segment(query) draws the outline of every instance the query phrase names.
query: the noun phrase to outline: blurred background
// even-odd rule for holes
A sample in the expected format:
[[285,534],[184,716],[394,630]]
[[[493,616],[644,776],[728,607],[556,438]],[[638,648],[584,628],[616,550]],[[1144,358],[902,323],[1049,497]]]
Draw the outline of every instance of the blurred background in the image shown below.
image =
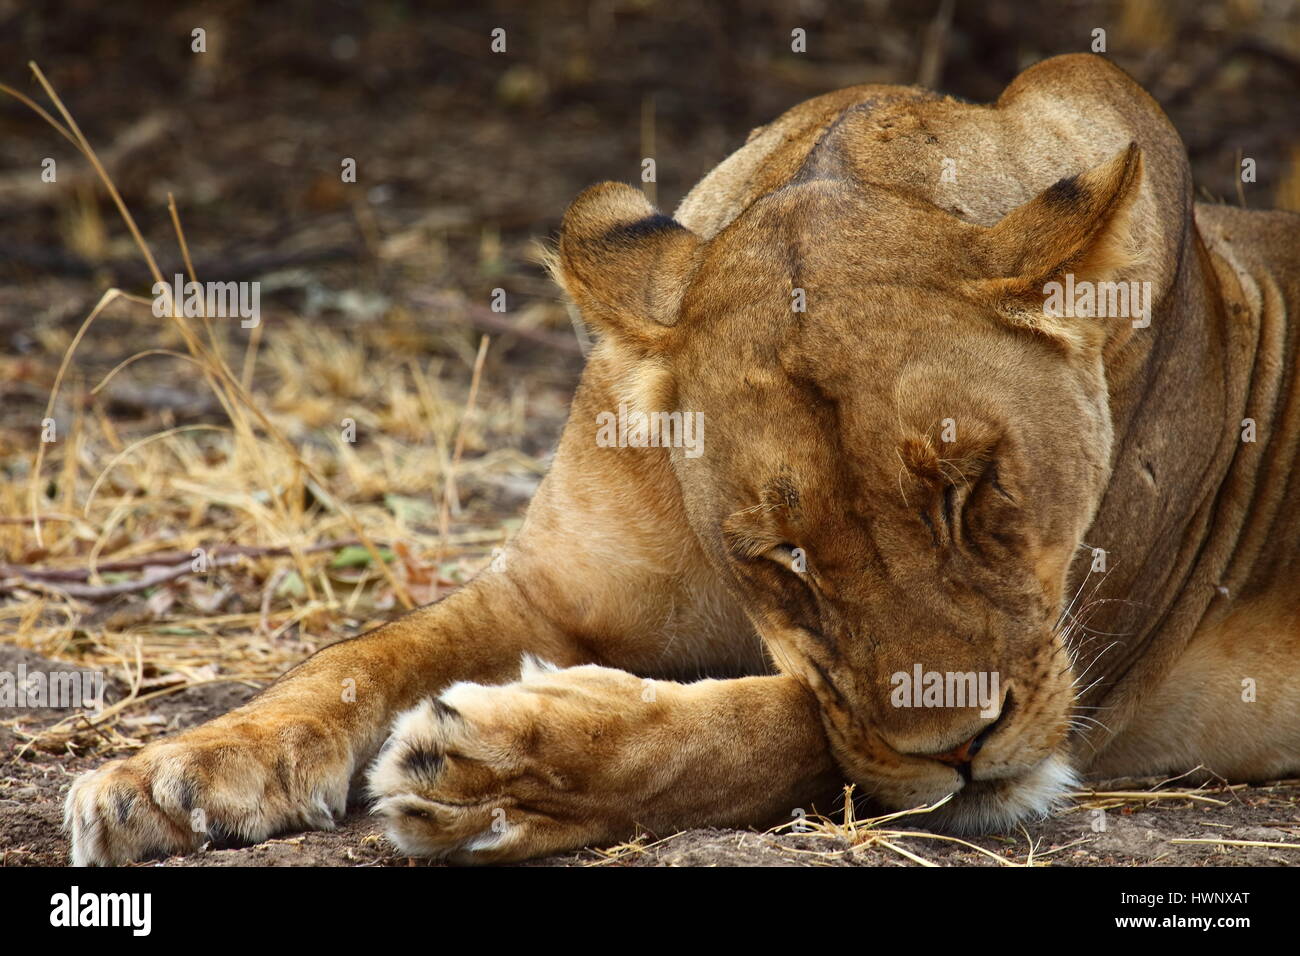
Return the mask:
[[[198,279],[260,281],[261,326],[156,318],[146,304],[113,297],[77,337],[107,289],[148,296],[151,272],[104,185],[77,149],[23,103],[0,94],[0,635],[17,647],[110,669],[140,696],[237,676],[254,687],[320,644],[365,629],[406,605],[432,600],[482,565],[513,530],[546,465],[582,365],[582,340],[536,259],[537,242],[553,235],[568,201],[594,180],[639,181],[643,156],[657,161],[652,196],[668,212],[695,182],[758,126],[805,98],[854,83],[923,83],[979,102],[994,99],[1019,70],[1049,55],[1090,50],[1095,29],[1106,31],[1106,54],[1153,92],[1185,138],[1202,199],[1300,209],[1300,2],[1292,0],[1009,2],[1005,0],[754,0],[741,4],[621,0],[446,3],[223,0],[213,3],[0,0],[0,81],[55,111],[26,62],[35,60],[103,162],[167,278],[185,265],[168,202],[172,196]],[[67,727],[34,739],[43,746],[132,747],[162,727],[140,713],[96,732]],[[1238,183],[1241,157],[1256,159],[1257,182]],[[201,574],[183,567],[197,547],[213,561]],[[791,51],[793,29],[806,30],[806,53]],[[495,28],[505,30],[505,53],[490,50]],[[491,310],[493,290],[505,290],[506,312]],[[56,440],[41,443],[44,418],[55,422]],[[56,161],[56,182],[41,180],[44,160]],[[357,181],[342,182],[341,162],[351,158]]]

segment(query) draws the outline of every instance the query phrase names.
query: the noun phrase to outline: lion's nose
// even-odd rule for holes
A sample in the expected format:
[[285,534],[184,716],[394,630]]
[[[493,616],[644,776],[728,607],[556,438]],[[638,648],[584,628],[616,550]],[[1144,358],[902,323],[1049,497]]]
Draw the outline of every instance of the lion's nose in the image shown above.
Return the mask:
[[969,764],[982,748],[989,729],[988,727],[956,748],[945,753],[928,755],[933,759],[957,767]]
[[998,717],[969,739],[954,749],[941,753],[924,755],[930,758],[954,767],[969,781],[970,765],[997,728],[1002,725],[1011,709],[1011,699],[1008,693]]
[[951,766],[958,772],[965,782],[969,784],[972,778],[972,770],[971,763],[982,748],[996,721],[955,749],[939,754],[929,754],[930,758]]

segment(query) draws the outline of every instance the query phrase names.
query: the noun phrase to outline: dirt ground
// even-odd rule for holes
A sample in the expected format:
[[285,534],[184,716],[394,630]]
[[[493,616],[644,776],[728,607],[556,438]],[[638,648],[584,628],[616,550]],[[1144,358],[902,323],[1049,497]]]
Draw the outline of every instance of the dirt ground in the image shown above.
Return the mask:
[[[145,296],[152,276],[104,186],[68,142],[20,103],[0,94],[0,671],[55,660],[108,673],[112,699],[148,693],[102,725],[56,726],[62,712],[0,713],[0,866],[67,864],[60,805],[73,774],[233,707],[306,654],[443,594],[480,568],[511,534],[546,467],[582,367],[583,344],[536,256],[575,194],[599,179],[637,180],[643,156],[657,157],[658,181],[645,187],[665,211],[756,127],[805,98],[858,82],[930,83],[949,93],[988,102],[1025,66],[1054,54],[1086,50],[1095,27],[1107,29],[1110,55],[1163,104],[1187,143],[1200,199],[1300,209],[1300,21],[1280,3],[1166,4],[1136,0],[956,4],[882,0],[708,4],[615,0],[475,4],[172,2],[30,4],[0,0],[0,81],[54,108],[24,64],[35,59],[97,150],[167,277],[185,268],[167,199],[172,195],[199,278],[262,282],[262,329],[220,326],[211,339],[245,392],[210,387],[181,328],[119,298],[77,333],[109,287]],[[897,834],[906,822],[845,826],[836,807],[808,833],[649,833],[631,845],[537,862],[564,865],[998,865],[1296,865],[1300,860],[1300,781],[1154,797],[1094,796],[1024,831],[962,843]],[[164,865],[413,865],[387,847],[375,823],[358,809],[334,832],[287,835],[249,849],[214,849]],[[151,579],[197,548],[220,557],[212,572]],[[489,55],[485,37],[497,25],[509,31],[509,56]],[[1258,182],[1242,187],[1236,173],[1243,155],[1258,160]],[[809,55],[790,53],[791,27],[808,29]],[[357,159],[358,183],[340,183],[340,156]],[[1130,794],[1156,781],[1121,781],[1097,789]],[[41,448],[45,417],[58,422],[60,440]],[[58,161],[57,186],[36,175],[47,157]],[[207,29],[208,52],[191,54],[193,27]],[[356,444],[339,442],[340,421],[357,423]],[[496,288],[507,291],[507,314],[487,308]]]
[[[1086,797],[1051,818],[1003,835],[972,838],[965,844],[897,831],[923,832],[893,822],[887,839],[871,826],[848,832],[812,827],[803,833],[695,829],[674,834],[644,834],[623,846],[583,851],[520,864],[527,866],[908,866],[922,861],[943,866],[1051,865],[1056,866],[1292,866],[1300,864],[1300,779],[1255,787],[1210,786],[1170,799],[1131,797]],[[23,750],[22,737],[62,714],[32,709],[15,728],[0,726],[0,748],[12,755],[0,767],[0,866],[62,866],[68,863],[68,845],[60,831],[63,800],[73,775],[96,765],[100,759]],[[380,824],[356,806],[335,831],[284,834],[251,847],[208,848],[197,854],[140,865],[185,866],[420,866],[432,864],[399,856],[384,838]],[[150,706],[144,739],[189,727],[244,702],[256,691],[245,684],[215,683],[183,690]],[[21,660],[29,668],[61,668],[26,650],[0,646],[0,670],[14,671]],[[1097,791],[1144,790],[1158,781],[1097,783]],[[123,687],[114,684],[104,696],[107,705],[120,697]],[[1290,848],[1238,845],[1230,842],[1288,844]],[[1221,841],[1216,843],[1180,843],[1176,840]]]

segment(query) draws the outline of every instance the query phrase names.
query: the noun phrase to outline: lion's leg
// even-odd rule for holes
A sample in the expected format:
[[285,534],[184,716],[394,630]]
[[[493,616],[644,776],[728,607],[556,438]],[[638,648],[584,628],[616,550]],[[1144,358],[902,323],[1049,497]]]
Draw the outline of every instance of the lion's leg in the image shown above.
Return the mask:
[[111,762],[74,782],[65,810],[76,864],[116,864],[158,852],[189,852],[213,838],[255,841],[291,827],[328,827],[345,808],[351,780],[382,743],[394,715],[426,694],[462,677],[494,682],[514,675],[524,649],[574,664],[587,658],[541,617],[532,614],[507,576],[487,574],[437,604],[419,610],[363,636],[327,647],[294,669],[246,705],[176,737],[153,743],[128,759]]
[[678,683],[645,679],[614,669],[592,666],[556,670],[530,662],[518,682],[501,686],[460,683],[402,716],[370,775],[371,790],[388,821],[390,838],[406,852],[466,862],[501,862],[630,838],[639,826],[660,837],[695,826],[763,826],[799,818],[800,812],[827,811],[843,779],[831,756],[815,701],[792,677],[774,676]]
[[1201,629],[1157,686],[1148,693],[1135,721],[1103,751],[1090,769],[1091,775],[1111,777],[1179,774],[1203,766],[1208,773],[1235,781],[1263,781],[1300,773],[1300,688],[1294,678],[1300,671],[1300,612],[1289,607],[1292,595],[1277,595],[1248,602]]
[[117,864],[161,852],[188,852],[214,837],[252,841],[294,827],[328,827],[345,806],[351,782],[380,747],[398,713],[455,681],[501,682],[516,677],[524,651],[564,666],[595,662],[656,676],[757,672],[763,666],[759,644],[691,538],[663,452],[596,448],[587,427],[596,392],[582,391],[550,474],[532,504],[523,529],[504,557],[505,569],[485,571],[457,593],[356,639],[329,646],[294,669],[245,706],[174,738],[153,743],[128,759],[114,761],[76,780],[66,803],[65,822],[72,835],[74,864]]
[[75,864],[116,864],[163,852],[190,852],[212,838],[252,842],[290,828],[327,828],[345,808],[351,781],[378,750],[398,713],[455,681],[503,682],[517,677],[524,652],[567,666],[592,661],[657,664],[665,671],[688,669],[671,653],[676,646],[690,651],[692,666],[699,661],[699,644],[666,640],[666,647],[652,648],[639,641],[602,641],[565,630],[540,611],[510,574],[485,572],[460,591],[365,635],[324,648],[243,707],[175,737],[153,743],[128,759],[112,761],[75,782],[67,800],[65,821],[72,834],[72,857]]

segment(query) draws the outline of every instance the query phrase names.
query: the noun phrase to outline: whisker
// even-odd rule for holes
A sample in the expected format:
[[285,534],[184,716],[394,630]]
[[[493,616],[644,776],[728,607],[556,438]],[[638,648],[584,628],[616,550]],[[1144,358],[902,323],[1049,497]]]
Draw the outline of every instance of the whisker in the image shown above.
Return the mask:
[[1097,654],[1083,671],[1076,679],[1073,686],[1077,686],[1090,671],[1105,652],[1114,647],[1118,646],[1120,642],[1113,642]]

